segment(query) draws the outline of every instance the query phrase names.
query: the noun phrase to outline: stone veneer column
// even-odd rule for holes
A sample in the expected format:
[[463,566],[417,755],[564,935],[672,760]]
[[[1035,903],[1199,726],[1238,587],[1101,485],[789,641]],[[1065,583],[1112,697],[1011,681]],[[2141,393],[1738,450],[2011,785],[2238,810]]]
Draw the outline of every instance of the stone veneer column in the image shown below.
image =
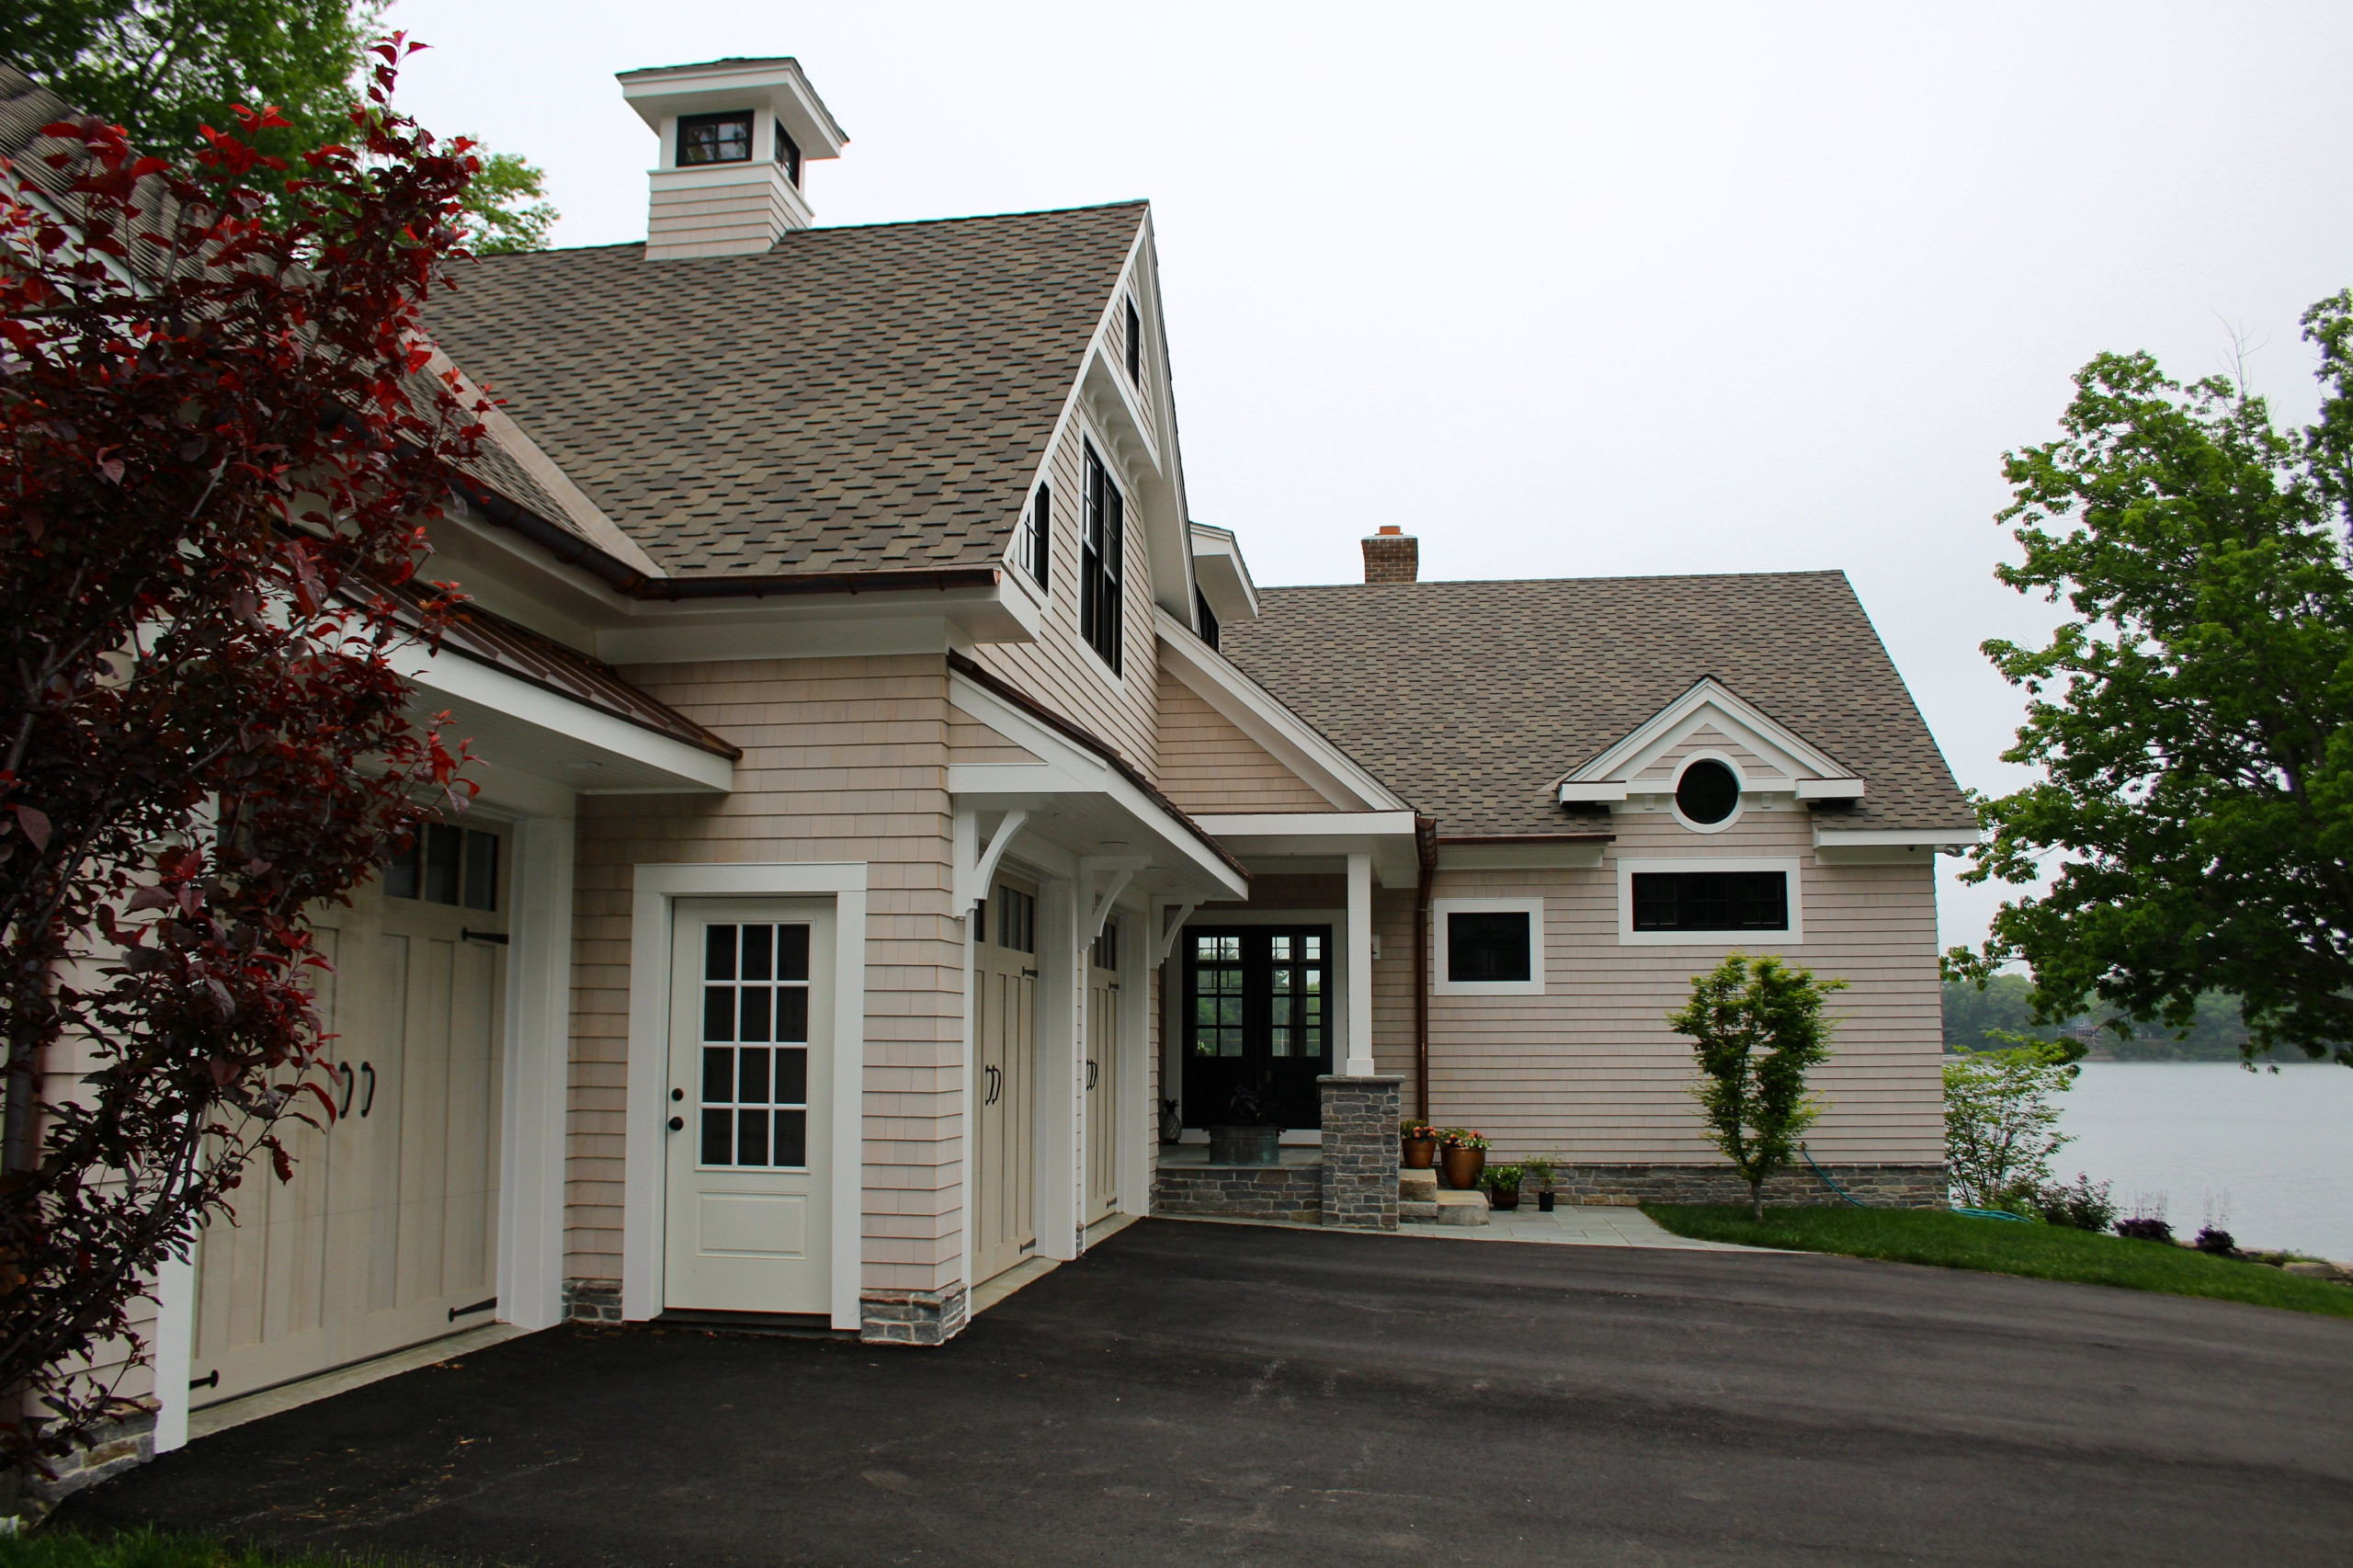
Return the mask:
[[1319,1076],[1321,1106],[1322,1224],[1334,1227],[1393,1231],[1398,1224],[1400,1076]]

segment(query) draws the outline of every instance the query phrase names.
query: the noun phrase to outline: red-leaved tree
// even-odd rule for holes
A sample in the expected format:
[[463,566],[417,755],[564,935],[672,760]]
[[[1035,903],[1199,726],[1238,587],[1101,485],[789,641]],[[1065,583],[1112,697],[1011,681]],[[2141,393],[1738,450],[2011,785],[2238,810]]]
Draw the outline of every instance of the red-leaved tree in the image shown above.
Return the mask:
[[418,724],[387,653],[444,625],[455,595],[412,581],[450,481],[481,436],[480,407],[427,371],[418,310],[462,244],[458,209],[475,165],[465,142],[438,143],[388,105],[403,40],[379,45],[351,145],[321,147],[299,169],[300,217],[281,221],[252,187],[264,160],[242,138],[275,121],[265,110],[177,163],[142,154],[103,121],[61,121],[10,171],[28,200],[0,194],[0,975],[6,1124],[0,1193],[0,1454],[17,1467],[41,1464],[123,1404],[80,1368],[140,1356],[131,1307],[261,1159],[288,1179],[281,1118],[328,1120],[309,914],[344,900],[432,814],[462,809],[473,788],[434,723]]

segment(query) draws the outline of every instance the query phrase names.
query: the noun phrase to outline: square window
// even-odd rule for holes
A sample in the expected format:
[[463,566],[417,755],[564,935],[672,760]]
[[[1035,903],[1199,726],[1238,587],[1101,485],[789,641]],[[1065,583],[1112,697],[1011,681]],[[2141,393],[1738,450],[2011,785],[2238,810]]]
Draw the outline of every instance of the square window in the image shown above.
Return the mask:
[[1542,995],[1545,992],[1543,900],[1529,898],[1467,898],[1435,900],[1433,995]]
[[680,117],[677,125],[677,165],[681,167],[748,161],[752,158],[752,115],[748,110],[727,113]]

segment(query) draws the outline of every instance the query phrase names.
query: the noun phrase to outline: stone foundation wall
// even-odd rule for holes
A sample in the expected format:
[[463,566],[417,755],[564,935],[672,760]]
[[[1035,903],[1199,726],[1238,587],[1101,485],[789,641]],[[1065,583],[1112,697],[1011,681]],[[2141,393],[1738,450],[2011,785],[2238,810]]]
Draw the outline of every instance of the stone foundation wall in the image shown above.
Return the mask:
[[1322,1187],[1320,1221],[1326,1226],[1384,1231],[1395,1231],[1398,1221],[1399,1105],[1401,1078],[1387,1076],[1355,1077],[1320,1076]]
[[1322,1221],[1323,1169],[1315,1165],[1264,1166],[1163,1165],[1154,1176],[1151,1210],[1153,1214],[1281,1221],[1313,1224]]
[[969,1297],[964,1286],[958,1285],[943,1290],[870,1290],[860,1296],[861,1342],[871,1344],[890,1344],[929,1346],[942,1344],[964,1328],[969,1321]]
[[[1563,1165],[1555,1175],[1555,1188],[1566,1203],[1633,1205],[1644,1201],[1704,1204],[1746,1203],[1748,1186],[1724,1165]],[[1859,1202],[1870,1207],[1941,1209],[1949,1206],[1949,1176],[1944,1165],[1833,1165],[1823,1168]],[[1796,1169],[1779,1172],[1765,1184],[1764,1198],[1768,1203],[1807,1205],[1840,1203],[1844,1200],[1802,1163]],[[1532,1183],[1523,1188],[1524,1200],[1532,1200],[1534,1188]]]
[[153,1460],[154,1413],[144,1412],[96,1426],[73,1453],[51,1462],[55,1472],[54,1479],[30,1481],[25,1489],[36,1503],[52,1504],[84,1488]]
[[569,1278],[562,1286],[562,1316],[564,1321],[619,1324],[622,1320],[620,1281],[611,1279]]

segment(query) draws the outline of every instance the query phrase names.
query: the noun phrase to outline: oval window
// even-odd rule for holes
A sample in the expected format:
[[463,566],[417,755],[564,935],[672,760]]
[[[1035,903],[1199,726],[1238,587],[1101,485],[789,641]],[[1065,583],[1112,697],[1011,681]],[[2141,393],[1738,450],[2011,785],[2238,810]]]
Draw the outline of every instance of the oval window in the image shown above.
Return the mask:
[[1739,801],[1740,787],[1737,778],[1724,764],[1710,759],[1702,759],[1687,767],[1677,785],[1676,799],[1678,810],[1690,823],[1711,826],[1727,820]]

